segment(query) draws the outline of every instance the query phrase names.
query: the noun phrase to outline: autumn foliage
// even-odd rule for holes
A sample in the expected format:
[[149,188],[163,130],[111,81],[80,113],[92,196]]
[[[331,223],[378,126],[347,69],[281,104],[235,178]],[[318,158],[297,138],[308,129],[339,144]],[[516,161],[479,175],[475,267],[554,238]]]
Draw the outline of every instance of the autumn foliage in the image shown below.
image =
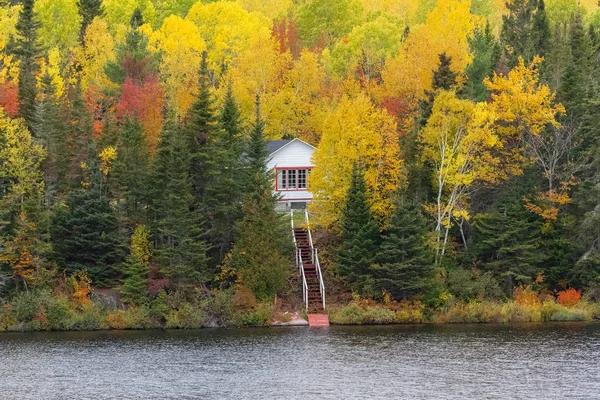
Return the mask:
[[581,298],[581,290],[577,290],[573,288],[570,288],[565,290],[557,292],[557,302],[562,305],[566,307],[570,307],[574,306],[578,304]]

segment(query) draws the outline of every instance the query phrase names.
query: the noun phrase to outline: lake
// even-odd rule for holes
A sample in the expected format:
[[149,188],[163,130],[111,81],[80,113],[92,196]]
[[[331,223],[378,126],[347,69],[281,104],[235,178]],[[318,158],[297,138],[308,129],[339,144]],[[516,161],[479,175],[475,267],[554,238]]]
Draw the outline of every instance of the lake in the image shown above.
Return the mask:
[[369,327],[214,329],[182,331],[136,331],[0,333],[0,399],[269,399],[335,399],[350,398],[373,399],[488,399],[511,398],[527,399],[600,398],[600,323],[565,323],[514,325],[374,326]]

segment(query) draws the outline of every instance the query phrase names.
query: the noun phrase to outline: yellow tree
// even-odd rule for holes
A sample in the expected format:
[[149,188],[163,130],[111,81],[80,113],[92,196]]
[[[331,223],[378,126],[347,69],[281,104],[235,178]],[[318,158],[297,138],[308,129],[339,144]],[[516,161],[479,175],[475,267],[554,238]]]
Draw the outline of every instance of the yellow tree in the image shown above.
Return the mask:
[[382,73],[382,78],[384,82],[382,97],[391,97],[400,99],[411,115],[417,112],[419,100],[425,99],[425,91],[431,91],[433,72],[439,65],[439,54],[443,53],[452,58],[451,68],[461,79],[465,69],[472,59],[469,47],[469,40],[472,36],[476,26],[484,21],[470,13],[471,0],[440,0],[432,11],[428,13],[425,24],[412,27],[410,33],[401,46],[399,54],[395,57],[387,61]]
[[423,161],[432,165],[434,171],[433,182],[436,202],[426,208],[436,219],[437,249],[437,262],[445,254],[449,231],[455,221],[461,222],[469,218],[467,207],[470,190],[475,182],[495,182],[498,162],[492,154],[492,150],[501,147],[501,142],[493,129],[494,115],[485,103],[476,104],[468,100],[458,99],[453,91],[441,91],[435,99],[431,115],[426,125],[420,133],[419,139],[423,147],[422,153]]
[[491,79],[487,78],[484,83],[492,93],[490,106],[498,119],[496,128],[503,142],[502,156],[504,166],[501,170],[506,177],[521,174],[524,166],[535,163],[542,168],[548,181],[547,192],[538,194],[534,202],[527,199],[527,205],[530,210],[548,220],[555,220],[558,212],[558,206],[568,203],[570,199],[568,192],[573,183],[570,173],[562,174],[563,181],[555,182],[561,176],[559,163],[569,152],[577,129],[571,126],[562,127],[556,119],[557,116],[565,113],[564,107],[559,103],[555,103],[555,94],[547,85],[539,83],[538,67],[543,60],[537,57],[527,67],[521,57],[516,66],[505,76],[494,75]]
[[200,36],[206,44],[210,68],[219,71],[223,66],[228,67],[239,53],[249,48],[256,37],[263,40],[269,36],[272,24],[271,20],[257,12],[248,12],[238,4],[234,2],[218,2],[206,4],[198,2],[191,9],[185,19],[196,24]]
[[524,151],[524,144],[527,136],[538,136],[549,124],[557,129],[560,125],[556,119],[556,115],[565,113],[564,107],[559,103],[555,104],[555,95],[547,85],[539,83],[539,72],[537,68],[543,60],[536,56],[530,65],[526,66],[521,57],[518,63],[506,76],[494,74],[492,78],[486,78],[484,82],[486,86],[491,92],[490,108],[497,117],[496,129],[503,142],[504,173],[508,176],[521,174],[523,166],[529,163],[528,157]]
[[324,85],[324,74],[319,64],[318,55],[305,49],[291,69],[285,74],[283,86],[273,94],[271,102],[272,106],[269,112],[269,120],[266,134],[270,137],[289,137],[296,136],[315,145],[319,142],[319,126],[327,104],[327,97],[323,96],[322,89]]
[[[194,23],[175,15],[171,15],[165,19],[160,29],[150,34],[150,49],[161,53],[162,57],[160,65],[160,75],[167,98],[177,115],[182,116],[186,114],[194,98],[194,91],[189,89],[195,87],[202,51],[206,50],[206,45]],[[148,34],[149,26],[145,25],[142,29]]]
[[39,38],[42,45],[46,48],[58,47],[64,56],[68,50],[75,48],[78,44],[78,38],[81,21],[81,17],[78,11],[77,0],[36,0],[35,3],[34,11],[41,24],[39,31]]
[[24,284],[34,279],[34,274],[39,268],[38,250],[40,249],[35,224],[30,216],[35,216],[40,211],[44,185],[43,180],[43,174],[40,166],[46,153],[42,146],[34,142],[29,130],[22,119],[10,119],[0,110],[0,172],[0,220],[4,222],[0,230],[0,240],[4,240],[4,247],[0,253],[0,262],[7,264],[11,267],[15,275],[22,279]]
[[357,164],[362,167],[373,213],[379,221],[380,226],[384,226],[393,211],[391,196],[397,189],[401,176],[398,140],[394,119],[383,110],[376,108],[365,94],[360,94],[354,98],[343,97],[337,106],[329,112],[323,120],[321,140],[313,156],[315,167],[310,176],[309,188],[314,194],[315,200],[311,205],[315,215],[315,223],[330,229],[337,229],[350,185],[353,165]]
[[277,93],[284,87],[284,78],[289,70],[291,63],[291,54],[287,53],[281,54],[278,50],[278,46],[270,34],[265,32],[263,36],[256,36],[251,39],[247,48],[242,51],[234,61],[229,75],[224,79],[231,79],[233,94],[239,105],[242,116],[247,120],[253,120],[256,93],[261,96],[261,113],[267,123],[265,131],[265,135],[270,139],[281,138],[281,132],[272,130],[270,123],[271,113],[280,106],[277,102]]
[[82,66],[81,87],[85,91],[91,86],[99,88],[107,86],[111,84],[105,73],[104,67],[108,61],[114,60],[114,41],[108,29],[108,25],[103,19],[96,17],[87,28],[84,37],[84,47],[78,55],[79,62]]

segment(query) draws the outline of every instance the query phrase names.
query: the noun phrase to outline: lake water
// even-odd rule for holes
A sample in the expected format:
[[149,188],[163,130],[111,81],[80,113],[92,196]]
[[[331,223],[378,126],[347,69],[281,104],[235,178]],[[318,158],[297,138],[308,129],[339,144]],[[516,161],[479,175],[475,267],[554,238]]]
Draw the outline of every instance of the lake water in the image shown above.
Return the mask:
[[0,333],[0,399],[319,399],[503,399],[508,398],[531,399],[600,399],[600,324],[563,324],[427,326],[390,326],[368,327],[218,329],[187,331],[149,331],[49,333]]

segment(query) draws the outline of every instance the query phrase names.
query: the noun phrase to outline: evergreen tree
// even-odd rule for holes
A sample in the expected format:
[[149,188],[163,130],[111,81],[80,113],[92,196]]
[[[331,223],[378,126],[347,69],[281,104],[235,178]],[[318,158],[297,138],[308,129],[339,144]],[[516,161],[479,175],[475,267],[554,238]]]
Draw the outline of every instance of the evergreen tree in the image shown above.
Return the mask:
[[153,192],[151,206],[153,217],[156,247],[156,259],[159,263],[161,272],[172,279],[177,284],[186,284],[207,281],[212,277],[207,272],[207,261],[206,257],[207,247],[203,237],[203,222],[199,215],[198,211],[193,208],[195,201],[192,191],[190,172],[190,156],[186,138],[181,128],[172,122],[167,122],[164,126],[153,167]]
[[119,277],[114,267],[120,262],[123,254],[118,234],[117,220],[109,199],[102,187],[103,176],[94,145],[89,147],[83,175],[83,185],[70,191],[65,205],[57,210],[52,228],[52,239],[59,265],[63,265],[70,274],[79,269],[87,269],[93,281],[100,285],[108,285],[114,283]]
[[15,55],[20,62],[19,67],[18,87],[19,103],[19,114],[26,122],[31,129],[35,119],[35,103],[37,94],[36,79],[36,74],[38,70],[37,62],[41,51],[38,41],[38,35],[37,31],[41,26],[34,13],[34,0],[23,0],[21,9],[16,27],[18,34],[16,41],[13,45]]
[[470,40],[470,46],[473,53],[473,61],[467,68],[465,72],[467,77],[467,82],[465,83],[464,94],[475,101],[485,101],[488,97],[488,90],[483,82],[485,78],[491,75],[496,65],[496,42],[492,33],[488,22],[483,30],[479,27],[475,29],[473,36]]
[[[273,192],[273,185],[263,152],[267,153],[264,146],[263,126],[257,96],[257,117],[251,136],[247,160],[249,169],[253,174],[249,190],[245,198],[243,208],[243,217],[237,226],[233,256],[233,264],[242,283],[252,290],[259,299],[273,299],[283,288],[292,270],[290,259],[287,255],[292,253],[287,225],[283,216],[275,211],[277,199]],[[261,143],[263,151],[258,150]]]
[[437,94],[440,90],[450,90],[456,83],[457,73],[451,70],[452,57],[447,56],[446,53],[439,54],[439,67],[434,71],[432,81],[432,91],[425,91],[425,95],[429,98],[425,101],[421,101],[421,126],[425,125],[431,114],[434,100]]
[[351,185],[348,191],[348,195],[342,218],[341,244],[337,253],[336,267],[337,271],[350,285],[356,291],[363,294],[374,295],[372,268],[376,261],[380,236],[377,224],[369,207],[363,173],[359,167],[355,166],[353,170]]
[[251,131],[246,155],[248,180],[250,182],[257,174],[264,177],[268,177],[267,164],[268,158],[268,154],[266,146],[267,142],[264,136],[264,123],[260,117],[260,97],[257,93],[255,105],[256,113],[256,120],[252,131]]
[[535,13],[532,18],[531,33],[532,47],[534,55],[541,57],[546,57],[550,50],[552,44],[551,39],[552,38],[548,18],[545,11],[545,5],[544,0],[537,0],[537,5]]
[[142,126],[138,121],[126,118],[121,128],[117,146],[117,157],[114,163],[113,172],[111,179],[114,196],[125,219],[124,223],[131,228],[145,219],[146,215],[146,207],[148,203],[149,156]]
[[82,93],[79,79],[74,86],[69,88],[70,107],[67,110],[67,120],[70,121],[70,128],[69,135],[67,139],[67,148],[70,153],[66,156],[69,160],[68,174],[67,178],[72,187],[78,187],[83,179],[81,164],[86,161],[86,155],[90,146],[94,146],[92,143],[92,119],[88,109],[85,104]]
[[502,17],[503,22],[500,34],[500,40],[504,46],[509,68],[511,68],[518,64],[518,58],[522,57],[527,65],[533,58],[535,51],[533,41],[533,35],[532,31],[533,21],[537,5],[537,1],[531,0],[515,0],[506,2],[508,13]]
[[104,11],[102,3],[102,0],[78,0],[77,3],[79,14],[82,18],[80,30],[80,40],[82,44],[84,39],[87,27],[89,26],[95,17],[100,17],[103,15]]
[[67,139],[68,126],[61,110],[59,101],[56,96],[55,89],[50,76],[47,73],[42,79],[41,99],[36,106],[35,122],[33,126],[33,131],[35,135],[41,142],[47,150],[47,155],[43,162],[42,168],[44,172],[45,194],[45,203],[51,208],[66,191],[68,184],[66,176],[69,162],[69,158],[66,145]]
[[214,135],[217,128],[213,100],[210,90],[210,81],[208,68],[207,55],[206,51],[203,52],[198,77],[198,88],[196,98],[188,113],[188,145],[190,150],[191,162],[191,168],[190,172],[192,181],[192,185],[194,193],[199,200],[203,196],[204,192],[204,165],[210,157],[209,150],[206,144],[215,140]]
[[554,31],[552,37],[552,45],[546,61],[548,70],[547,71],[547,81],[550,87],[553,91],[557,91],[560,88],[565,69],[569,62],[570,57],[568,28],[566,23],[560,23],[555,25]]
[[389,293],[396,299],[401,299],[405,300],[409,297],[422,293],[430,285],[433,278],[433,270],[434,260],[433,253],[427,244],[427,228],[423,217],[415,205],[399,204],[392,218],[389,225],[382,234],[381,245],[377,256],[378,266],[375,272],[376,287]]
[[543,270],[543,266],[548,257],[541,236],[542,219],[525,209],[519,198],[502,201],[492,213],[477,215],[473,225],[473,233],[470,239],[472,243],[469,247],[475,264],[479,266],[485,271],[492,271],[499,280],[504,282],[505,289],[510,293],[517,284],[529,283]]
[[119,289],[125,302],[135,305],[140,305],[145,303],[148,299],[148,262],[151,255],[151,248],[149,239],[150,233],[145,225],[138,225],[135,230],[131,238],[130,253],[125,260],[123,273],[124,278]]
[[579,11],[573,17],[569,26],[569,45],[571,57],[563,75],[558,94],[558,98],[565,107],[570,118],[574,118],[577,120],[582,117],[585,112],[591,68],[592,49],[590,40],[586,33],[582,19],[581,12]]
[[141,10],[137,7],[130,20],[130,27],[125,36],[125,42],[116,46],[115,53],[115,60],[107,62],[104,69],[108,78],[115,84],[122,85],[127,78],[138,84],[145,82],[150,74],[157,72],[158,68],[158,56],[152,55],[148,49],[148,37],[138,29],[144,23]]
[[239,125],[240,114],[232,94],[231,87],[229,87],[219,119],[220,126],[214,130],[214,138],[206,144],[206,156],[204,160],[205,194],[202,199],[203,209],[205,210],[210,228],[210,235],[216,261],[220,261],[231,248],[236,223],[241,217],[241,208],[243,191],[246,184],[242,162],[243,143]]

